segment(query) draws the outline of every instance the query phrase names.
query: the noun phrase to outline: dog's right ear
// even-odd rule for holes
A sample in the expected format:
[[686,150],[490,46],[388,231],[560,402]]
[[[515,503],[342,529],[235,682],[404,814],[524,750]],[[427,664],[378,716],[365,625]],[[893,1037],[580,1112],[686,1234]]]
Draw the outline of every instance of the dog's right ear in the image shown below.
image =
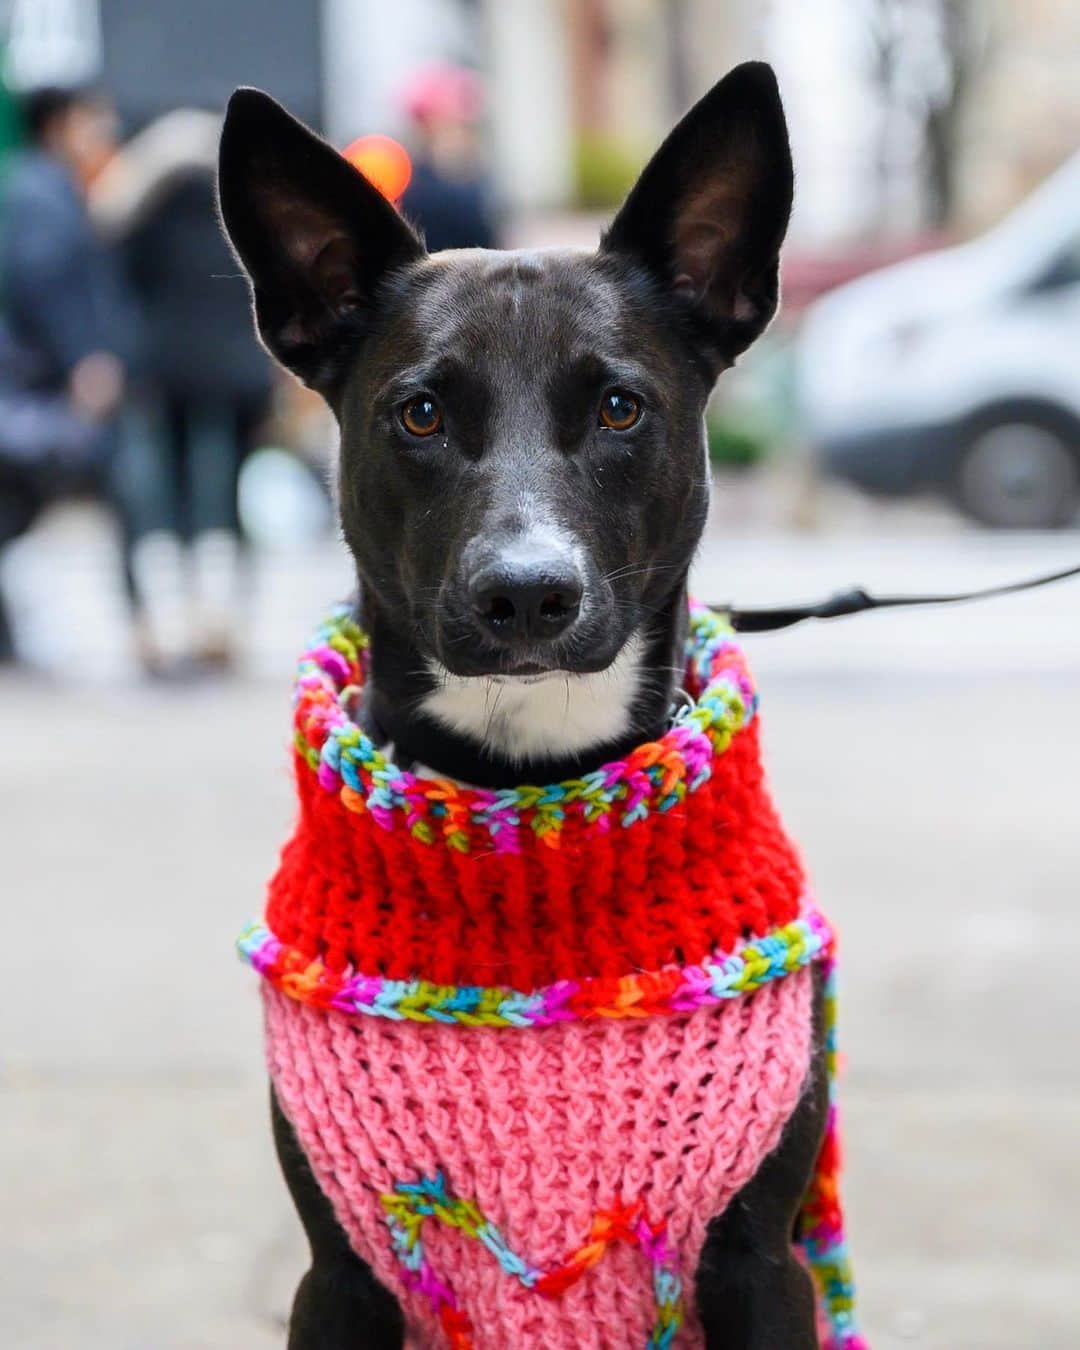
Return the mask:
[[229,101],[219,151],[219,203],[225,229],[251,282],[257,326],[268,351],[305,382],[325,393],[331,391],[342,375],[349,354],[363,334],[378,284],[391,270],[425,255],[423,244],[388,200],[349,162],[262,91],[246,88],[237,90]]

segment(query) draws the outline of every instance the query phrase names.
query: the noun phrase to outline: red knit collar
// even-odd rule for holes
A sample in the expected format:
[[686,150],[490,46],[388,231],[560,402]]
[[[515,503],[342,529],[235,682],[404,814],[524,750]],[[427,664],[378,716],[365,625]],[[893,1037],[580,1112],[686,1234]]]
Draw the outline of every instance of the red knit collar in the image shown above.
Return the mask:
[[662,739],[580,781],[497,793],[412,776],[389,764],[347,715],[365,672],[366,639],[345,612],[335,614],[301,662],[296,705],[299,819],[270,887],[266,923],[279,966],[317,967],[337,979],[357,974],[396,981],[424,980],[439,986],[496,986],[525,992],[580,978],[615,978],[672,967],[692,967],[798,919],[805,884],[795,850],[782,829],[762,781],[753,690],[741,652],[719,616],[693,610],[686,683],[696,702]]

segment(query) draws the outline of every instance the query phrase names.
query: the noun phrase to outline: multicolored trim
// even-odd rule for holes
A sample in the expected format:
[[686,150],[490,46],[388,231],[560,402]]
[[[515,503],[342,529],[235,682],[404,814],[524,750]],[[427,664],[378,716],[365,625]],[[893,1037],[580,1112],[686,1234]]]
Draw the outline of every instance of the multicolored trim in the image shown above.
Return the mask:
[[830,953],[825,963],[824,1018],[826,1071],[829,1088],[829,1102],[826,1131],[810,1186],[800,1212],[799,1241],[818,1289],[820,1304],[828,1323],[829,1337],[823,1344],[823,1350],[869,1350],[868,1344],[858,1331],[854,1314],[854,1275],[845,1237],[839,1189],[841,1158],[837,1100],[837,986],[835,961]]
[[665,1221],[650,1223],[640,1200],[596,1213],[586,1242],[557,1266],[546,1271],[534,1266],[511,1249],[500,1232],[485,1217],[473,1201],[463,1200],[449,1192],[442,1173],[414,1182],[398,1182],[393,1191],[380,1196],[395,1251],[402,1264],[405,1286],[427,1297],[453,1350],[473,1350],[470,1322],[459,1307],[452,1290],[436,1276],[428,1261],[420,1231],[430,1217],[484,1244],[507,1274],[546,1298],[559,1296],[601,1260],[610,1244],[624,1242],[639,1246],[652,1265],[656,1316],[645,1350],[668,1350],[683,1320],[682,1284],[676,1250],[667,1241]]
[[627,1018],[695,1011],[753,991],[793,971],[805,967],[828,950],[832,938],[827,922],[812,908],[803,917],[760,938],[746,940],[730,953],[719,953],[699,966],[669,967],[656,972],[629,974],[619,979],[591,978],[561,981],[531,993],[486,986],[442,986],[421,980],[404,981],[363,974],[338,975],[281,943],[261,924],[250,925],[236,943],[241,957],[283,993],[299,1001],[349,1014],[404,1020],[498,1027],[529,1027],[598,1017]]
[[294,698],[295,747],[328,792],[337,792],[348,809],[367,812],[388,830],[400,816],[414,837],[430,844],[440,839],[449,847],[466,853],[471,847],[467,825],[485,827],[497,851],[517,851],[519,830],[531,829],[551,847],[558,847],[560,825],[573,813],[599,828],[608,828],[613,818],[628,827],[654,811],[666,812],[709,779],[712,757],[726,750],[734,735],[751,723],[758,700],[743,656],[725,619],[702,606],[691,608],[687,647],[687,675],[698,694],[675,717],[670,730],[657,741],[642,744],[624,759],[611,762],[582,777],[544,786],[525,785],[498,791],[464,787],[448,780],[419,777],[394,765],[352,719],[349,711],[365,678],[369,640],[345,606],[335,610],[316,635],[311,648],[300,659]]

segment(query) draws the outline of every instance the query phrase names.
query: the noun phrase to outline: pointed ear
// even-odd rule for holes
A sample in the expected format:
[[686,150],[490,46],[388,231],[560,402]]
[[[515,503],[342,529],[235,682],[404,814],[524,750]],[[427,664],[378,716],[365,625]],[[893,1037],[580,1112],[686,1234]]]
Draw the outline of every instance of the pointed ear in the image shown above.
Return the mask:
[[342,376],[349,353],[364,333],[380,281],[394,268],[423,256],[423,244],[388,201],[333,148],[291,116],[269,96],[255,89],[238,89],[230,99],[220,142],[218,187],[221,216],[230,241],[251,282],[257,327],[270,353],[309,384],[323,392],[331,390]]
[[646,266],[685,310],[704,354],[716,372],[732,362],[765,328],[777,309],[779,253],[792,207],[793,171],[783,110],[773,70],[767,64],[754,62],[737,66],[688,112],[647,165],[603,239],[601,251],[630,255]]

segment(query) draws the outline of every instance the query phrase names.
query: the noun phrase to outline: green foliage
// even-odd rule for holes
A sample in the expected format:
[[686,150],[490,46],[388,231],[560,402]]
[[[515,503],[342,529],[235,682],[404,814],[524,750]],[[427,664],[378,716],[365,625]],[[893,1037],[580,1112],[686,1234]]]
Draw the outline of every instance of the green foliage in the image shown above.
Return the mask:
[[633,184],[646,158],[625,141],[615,136],[601,133],[583,133],[577,140],[574,153],[575,189],[575,204],[580,208],[590,210],[605,210],[619,206]]
[[726,418],[716,413],[711,413],[706,421],[707,438],[710,462],[715,465],[725,467],[749,467],[762,461],[770,451],[770,438],[743,419]]

